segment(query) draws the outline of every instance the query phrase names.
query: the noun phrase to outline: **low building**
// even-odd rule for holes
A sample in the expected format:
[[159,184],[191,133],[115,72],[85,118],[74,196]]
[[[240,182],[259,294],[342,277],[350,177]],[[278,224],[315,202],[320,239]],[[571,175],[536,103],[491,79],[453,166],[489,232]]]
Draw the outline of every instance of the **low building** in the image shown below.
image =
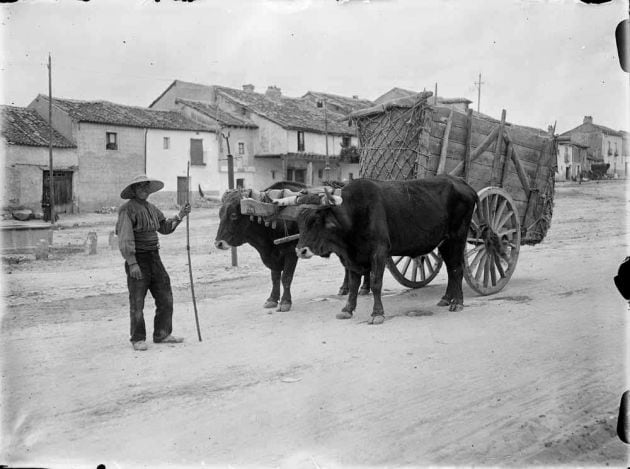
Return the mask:
[[[238,117],[254,125],[244,130],[251,137],[242,136],[244,145],[251,141],[253,160],[252,187],[262,188],[280,180],[291,180],[317,185],[328,179],[349,179],[357,175],[353,165],[344,163],[340,156],[343,147],[356,146],[357,138],[347,122],[340,122],[341,115],[336,112],[329,117],[326,109],[315,106],[308,100],[283,96],[279,87],[269,86],[265,93],[257,93],[252,85],[244,85],[242,90],[214,85],[203,85],[176,80],[149,106],[153,109],[178,109],[183,100],[206,102],[229,115]],[[225,158],[227,154],[223,148],[221,158]],[[330,169],[326,171],[327,161]]]
[[201,184],[203,191],[208,195],[218,196],[229,187],[227,154],[229,146],[229,152],[233,157],[234,182],[236,187],[251,187],[255,182],[255,176],[256,170],[254,158],[255,139],[257,126],[254,122],[245,117],[232,114],[208,102],[181,98],[176,98],[175,103],[176,109],[192,120],[216,129],[217,157],[212,173]]
[[[165,184],[164,190],[152,196],[152,200],[162,204],[177,204],[177,191],[186,185],[187,164],[190,160],[191,189],[208,178],[216,165],[212,164],[218,160],[216,128],[193,121],[176,111],[158,111],[146,108],[122,105],[105,101],[86,101],[52,98],[52,115],[53,127],[76,146],[77,166],[73,174],[75,207],[86,212],[106,207],[118,206],[121,202],[120,191],[137,174],[145,173],[163,180]],[[40,95],[28,106],[44,119],[48,118],[48,96]]]
[[608,177],[627,177],[628,171],[628,165],[630,158],[624,147],[623,132],[614,130],[605,126],[594,124],[592,116],[585,116],[582,124],[566,132],[560,134],[560,137],[569,137],[571,142],[585,146],[587,149],[587,158],[594,164],[609,164]]
[[[2,143],[0,151],[4,172],[4,181],[1,205],[3,210],[29,209],[35,212],[42,212],[42,202],[49,200],[50,138],[50,129],[48,123],[34,110],[21,107],[0,105]],[[52,128],[53,170],[55,206],[56,213],[70,213],[76,211],[75,198],[77,181],[74,175],[78,168],[77,145]]]
[[588,147],[578,143],[572,142],[569,136],[558,137],[557,166],[556,181],[574,181],[579,180],[581,174],[586,173],[590,170],[590,160],[588,159],[587,152]]

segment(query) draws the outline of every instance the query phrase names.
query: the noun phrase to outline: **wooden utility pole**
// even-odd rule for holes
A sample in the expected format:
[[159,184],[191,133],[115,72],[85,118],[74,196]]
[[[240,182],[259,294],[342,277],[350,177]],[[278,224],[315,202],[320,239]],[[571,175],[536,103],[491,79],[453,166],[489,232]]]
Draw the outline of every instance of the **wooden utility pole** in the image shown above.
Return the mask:
[[325,169],[324,167],[325,175],[325,179],[327,182],[330,178],[329,150],[328,141],[328,134],[327,111],[327,102],[326,97],[316,103],[318,108],[323,108],[324,112],[325,136],[325,149],[326,153],[325,158]]
[[480,103],[481,89],[481,85],[486,83],[481,81],[481,74],[480,72],[478,82],[475,82],[476,87],[477,85],[478,91],[477,111],[478,112],[480,112]]
[[49,125],[49,199],[50,221],[53,226],[55,223],[54,190],[53,161],[53,138],[52,115],[52,89],[51,66],[51,56],[49,52],[48,65],[49,97],[49,117],[48,121]]
[[325,98],[323,104],[324,108],[325,126],[325,148],[326,152],[325,167],[325,176],[327,181],[330,180],[330,170],[329,157],[328,134],[327,111],[327,103]]
[[[228,181],[228,189],[233,190],[235,185],[234,182],[234,170],[233,155],[231,154],[229,138],[230,138],[230,132],[228,131],[227,135],[222,132],[222,137],[226,140],[227,150]],[[232,266],[238,266],[238,261],[237,248],[232,246],[231,250]]]

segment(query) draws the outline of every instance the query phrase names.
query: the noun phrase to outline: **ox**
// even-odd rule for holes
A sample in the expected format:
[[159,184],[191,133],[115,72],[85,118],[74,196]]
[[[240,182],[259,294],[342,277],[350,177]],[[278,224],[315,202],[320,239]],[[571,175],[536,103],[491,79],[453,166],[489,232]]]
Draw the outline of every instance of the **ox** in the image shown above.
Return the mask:
[[300,236],[296,250],[299,258],[308,258],[317,255],[326,257],[335,252],[349,272],[349,296],[346,304],[337,318],[350,319],[355,309],[360,275],[369,273],[373,298],[373,309],[369,324],[381,324],[385,318],[381,297],[382,281],[387,258],[393,255],[414,257],[427,254],[437,247],[447,267],[448,281],[446,293],[437,305],[449,307],[450,312],[463,310],[463,298],[462,287],[464,252],[469,226],[478,197],[474,189],[460,179],[451,176],[441,175],[420,180],[400,181],[378,181],[366,179],[355,179],[343,188],[341,194],[343,201],[340,205],[305,209],[298,216]]
[[[292,304],[292,300],[290,288],[297,263],[296,246],[298,241],[292,241],[275,245],[274,240],[298,233],[297,223],[293,221],[278,221],[275,227],[250,221],[249,215],[241,214],[240,201],[245,195],[252,196],[251,191],[232,190],[226,192],[222,198],[222,205],[219,212],[220,222],[215,241],[215,247],[222,249],[227,249],[248,243],[257,250],[265,266],[271,270],[272,289],[269,297],[264,304],[264,308],[274,308],[278,307],[278,311],[290,311]],[[296,192],[308,187],[302,183],[282,181],[274,184],[263,190],[284,189],[289,189]],[[348,288],[349,276],[347,270],[343,283],[339,291],[340,295],[348,294]],[[367,275],[360,293],[365,294],[369,293],[369,283]],[[280,284],[282,284],[282,297],[280,297]]]

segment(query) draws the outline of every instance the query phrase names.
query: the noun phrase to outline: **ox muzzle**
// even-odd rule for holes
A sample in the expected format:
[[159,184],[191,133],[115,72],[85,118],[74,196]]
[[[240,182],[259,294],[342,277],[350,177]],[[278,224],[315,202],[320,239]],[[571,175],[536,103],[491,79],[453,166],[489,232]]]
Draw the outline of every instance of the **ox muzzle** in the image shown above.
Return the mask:
[[308,259],[314,256],[314,254],[311,249],[307,246],[303,247],[300,247],[296,248],[296,253],[298,258],[304,259]]
[[231,248],[230,244],[225,241],[226,240],[216,240],[214,244],[215,244],[215,247],[222,250],[226,250]]

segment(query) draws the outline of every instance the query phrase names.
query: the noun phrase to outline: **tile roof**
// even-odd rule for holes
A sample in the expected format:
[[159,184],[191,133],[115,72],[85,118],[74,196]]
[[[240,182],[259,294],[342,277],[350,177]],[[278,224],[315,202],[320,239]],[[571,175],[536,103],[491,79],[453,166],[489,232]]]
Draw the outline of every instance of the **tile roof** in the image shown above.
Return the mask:
[[335,105],[343,109],[347,110],[348,113],[358,110],[373,106],[375,104],[369,100],[343,96],[328,93],[312,91],[308,91],[301,99],[307,99],[309,95],[319,100],[326,99],[330,103]]
[[217,106],[205,101],[197,101],[180,98],[177,98],[175,102],[183,104],[203,114],[216,120],[221,124],[228,126],[239,127],[257,128],[258,126],[249,119],[235,115],[217,107]]
[[[116,104],[106,101],[87,101],[53,98],[53,106],[66,112],[75,121],[135,127],[174,130],[201,131],[215,131],[211,126],[195,122],[176,111],[162,111],[139,107]],[[46,96],[39,96],[47,100]]]
[[581,131],[588,132],[599,131],[603,133],[608,135],[619,136],[623,137],[623,132],[614,130],[608,127],[592,123],[584,123],[572,129],[561,134],[561,136],[570,135],[575,132],[579,132]]
[[[36,111],[31,109],[12,106],[0,105],[0,111],[1,119],[0,123],[1,133],[8,143],[12,144],[32,146],[49,146],[49,127],[48,122],[39,115]],[[76,148],[75,144],[53,129],[53,147],[60,148]]]
[[[216,86],[217,92],[237,104],[245,107],[253,112],[274,122],[286,129],[309,131],[321,133],[325,133],[326,122],[323,108],[318,108],[300,98],[292,98],[281,96],[277,98],[272,98],[264,94]],[[327,118],[327,130],[329,134],[354,135],[354,131],[349,127],[347,122],[340,122],[341,114],[329,112]]]

